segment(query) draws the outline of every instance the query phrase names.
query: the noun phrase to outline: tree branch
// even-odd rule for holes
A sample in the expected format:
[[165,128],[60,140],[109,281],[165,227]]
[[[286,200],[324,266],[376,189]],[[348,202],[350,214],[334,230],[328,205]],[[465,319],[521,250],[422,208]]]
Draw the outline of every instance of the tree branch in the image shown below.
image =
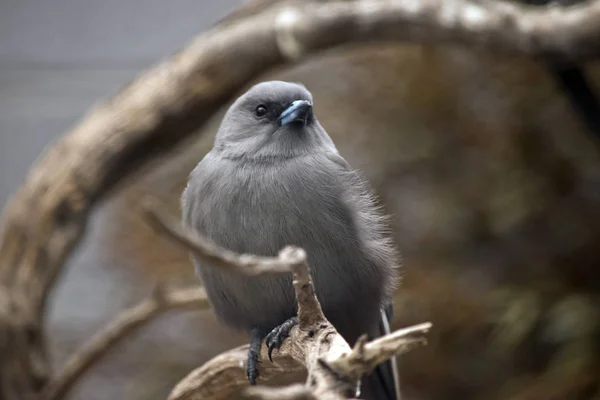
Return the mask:
[[152,295],[135,306],[124,311],[109,323],[105,328],[100,331],[70,357],[57,377],[44,390],[42,398],[46,400],[57,400],[64,397],[75,383],[93,364],[97,362],[125,337],[148,323],[160,314],[173,309],[190,309],[207,308],[209,304],[205,291],[201,288],[185,289],[174,289],[166,290],[159,285],[154,291]]
[[316,396],[307,388],[303,385],[297,384],[281,388],[257,387],[249,387],[244,390],[244,394],[250,399],[273,400],[318,400]]
[[333,358],[325,357],[325,362],[332,368],[338,371],[342,371],[344,375],[358,378],[366,372],[370,372],[378,365],[386,361],[392,357],[401,355],[417,347],[425,345],[427,343],[422,333],[430,331],[432,325],[429,323],[424,323],[407,328],[398,330],[388,335],[379,338],[367,343],[367,337],[363,336],[358,339],[351,353],[346,354],[342,356]]
[[178,222],[170,218],[162,211],[157,200],[153,199],[147,199],[143,201],[142,210],[150,226],[157,231],[169,237],[182,246],[206,261],[225,269],[251,276],[258,276],[268,274],[276,274],[289,273],[293,271],[294,265],[305,262],[305,254],[290,250],[283,251],[279,258],[265,257],[250,255],[240,255],[220,247],[207,238],[201,236],[192,231],[182,228]]
[[[265,380],[283,371],[296,370],[302,364],[308,371],[308,377],[304,392],[289,387],[274,391],[270,389],[263,393],[257,387],[250,392],[254,396],[271,397],[276,394],[282,399],[291,398],[345,399],[354,397],[360,378],[379,364],[416,347],[426,344],[425,335],[431,327],[430,322],[395,332],[367,343],[366,336],[361,337],[353,350],[324,315],[314,290],[305,252],[301,249],[291,246],[284,248],[277,257],[262,257],[234,253],[215,244],[192,230],[186,229],[162,212],[156,201],[145,201],[144,210],[146,218],[153,227],[215,267],[233,271],[250,276],[272,274],[293,273],[293,285],[297,299],[299,324],[292,329],[289,336],[275,355],[272,366],[265,363],[261,364],[260,378]],[[243,346],[218,356],[190,374],[179,383],[171,393],[169,400],[210,399],[225,399],[236,391],[248,385],[244,367],[248,349]],[[267,361],[266,347],[261,347],[261,358]]]
[[47,297],[65,262],[84,234],[91,210],[106,194],[145,163],[179,144],[207,120],[249,81],[271,68],[299,58],[341,45],[387,40],[457,43],[476,45],[521,55],[577,59],[597,57],[600,51],[600,0],[596,0],[569,7],[532,8],[506,2],[462,0],[362,0],[325,3],[316,1],[294,5],[273,5],[254,15],[227,22],[198,37],[181,51],[159,65],[145,72],[109,100],[93,108],[85,118],[42,156],[31,170],[23,184],[10,200],[3,213],[0,240],[0,370],[0,397],[7,400],[27,398],[39,392],[50,374],[42,323]]

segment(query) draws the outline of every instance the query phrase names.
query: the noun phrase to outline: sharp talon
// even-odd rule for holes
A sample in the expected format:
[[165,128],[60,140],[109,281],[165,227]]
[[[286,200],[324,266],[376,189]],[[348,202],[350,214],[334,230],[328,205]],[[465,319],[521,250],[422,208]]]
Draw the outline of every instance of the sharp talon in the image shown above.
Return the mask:
[[275,347],[273,344],[268,346],[268,357],[271,362],[273,362],[272,357],[272,353]]
[[265,343],[268,349],[268,356],[270,361],[273,362],[272,357],[273,350],[276,348],[276,340],[280,330],[279,326],[275,328],[267,335],[265,339]]
[[268,348],[268,356],[270,361],[273,362],[272,358],[272,354],[274,350],[278,350],[289,335],[290,330],[298,323],[298,317],[294,317],[289,319],[279,326],[275,327],[266,337],[265,342]]

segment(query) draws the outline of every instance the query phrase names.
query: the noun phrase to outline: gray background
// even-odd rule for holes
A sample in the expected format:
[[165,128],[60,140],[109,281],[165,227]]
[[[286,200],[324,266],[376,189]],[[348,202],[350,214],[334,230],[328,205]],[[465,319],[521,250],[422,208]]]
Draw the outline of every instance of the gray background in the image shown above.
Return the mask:
[[[24,178],[30,166],[47,146],[81,118],[90,106],[115,92],[142,70],[181,47],[196,34],[206,29],[233,8],[238,0],[205,1],[191,0],[166,1],[162,0],[0,0],[0,203],[2,207]],[[107,206],[98,211],[84,243],[71,260],[52,298],[49,322],[52,358],[57,368],[69,354],[120,310],[133,304],[144,296],[155,282],[151,279],[144,280],[127,259],[117,259],[105,250],[111,237]],[[176,315],[165,318],[126,343],[96,367],[74,391],[72,398],[98,399],[117,398],[164,398],[172,384],[193,366],[220,350],[213,343],[230,332],[204,329],[206,319],[213,319],[209,312],[192,318],[182,318]],[[198,340],[185,344],[184,335],[194,328],[198,330]]]
[[25,173],[44,147],[80,118],[91,105],[115,92],[119,87],[134,77],[139,71],[180,48],[196,34],[207,28],[233,8],[238,0],[179,0],[175,1],[153,0],[0,0],[0,172],[0,206],[23,180]]

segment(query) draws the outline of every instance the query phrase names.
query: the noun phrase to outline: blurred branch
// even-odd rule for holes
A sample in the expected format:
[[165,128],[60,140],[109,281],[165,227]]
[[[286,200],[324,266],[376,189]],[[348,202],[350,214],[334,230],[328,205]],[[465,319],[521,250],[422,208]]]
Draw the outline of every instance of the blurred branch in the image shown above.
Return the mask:
[[244,390],[244,394],[251,399],[274,400],[317,400],[318,398],[307,388],[304,385],[296,384],[281,388],[257,387],[250,387]]
[[[160,210],[159,204],[155,200],[144,202],[144,211],[147,219],[153,227],[216,268],[220,268],[251,276],[272,274],[293,273],[293,284],[298,305],[298,323],[273,357],[273,365],[261,364],[261,379],[266,380],[284,371],[297,370],[300,364],[308,370],[307,381],[303,389],[294,386],[277,389],[254,387],[249,394],[256,398],[301,399],[345,399],[354,397],[360,378],[379,364],[415,348],[426,344],[425,336],[431,327],[430,322],[395,332],[367,343],[366,336],[360,337],[353,350],[324,315],[314,290],[305,252],[300,248],[289,246],[280,251],[278,257],[261,257],[236,253],[220,247],[197,233],[183,227]],[[249,385],[245,372],[245,363],[248,349],[246,345],[217,356],[185,377],[172,391],[169,400],[210,399],[226,399],[234,392]],[[261,359],[268,359],[267,348],[261,346]]]
[[562,60],[578,60],[596,58],[600,55],[600,1],[593,0],[573,6],[530,7],[511,2],[493,0],[361,0],[330,2],[326,4],[312,3],[307,5],[303,3],[282,8],[275,18],[275,34],[280,51],[289,59],[296,59],[320,49],[324,45],[332,46],[344,43],[376,41],[404,41],[420,43],[441,43],[473,46],[520,56],[554,58]]
[[246,84],[270,68],[341,45],[387,40],[475,45],[522,55],[577,59],[597,57],[600,50],[600,0],[591,1],[567,8],[556,6],[540,9],[500,1],[442,0],[363,0],[331,2],[291,2],[270,6],[250,16],[230,20],[199,36],[181,51],[143,74],[111,98],[93,108],[85,118],[40,157],[17,192],[12,196],[2,215],[0,246],[0,398],[9,400],[28,398],[40,392],[50,375],[43,325],[46,301],[64,263],[83,236],[93,207],[121,182],[150,160],[170,150],[194,132]]
[[173,309],[192,309],[207,308],[209,304],[205,291],[201,288],[185,289],[165,289],[161,286],[157,286],[152,295],[135,306],[123,312],[110,322],[104,329],[100,331],[70,357],[60,373],[44,390],[42,398],[46,400],[57,400],[63,397],[83,374],[95,363],[108,353],[111,349],[127,336],[148,323],[160,314]]
[[514,2],[495,0],[368,0],[315,2],[303,0],[254,0],[245,4],[222,20],[221,24],[225,26],[269,12],[275,12],[276,34],[281,52],[291,60],[312,53],[323,45],[334,46],[338,44],[371,41],[402,41],[422,43],[445,43],[480,47],[489,50],[507,52],[514,55],[553,58],[574,61],[600,57],[600,0],[591,0],[571,5],[552,4],[546,7],[525,5]]

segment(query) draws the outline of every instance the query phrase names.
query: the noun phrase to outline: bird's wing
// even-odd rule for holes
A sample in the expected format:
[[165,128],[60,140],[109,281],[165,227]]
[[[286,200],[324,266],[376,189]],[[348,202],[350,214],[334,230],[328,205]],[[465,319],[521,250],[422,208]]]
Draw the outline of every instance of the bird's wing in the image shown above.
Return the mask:
[[[364,390],[369,398],[374,398],[384,400],[400,400],[399,378],[397,368],[396,359],[395,357],[386,362],[379,365],[370,375],[365,378],[364,385]],[[370,338],[374,339],[390,333],[390,323],[393,311],[392,303],[390,302],[387,306],[381,309],[381,316],[375,332],[370,332]],[[345,172],[349,173],[355,179],[358,184],[362,185],[366,183],[362,178],[349,164],[342,156],[331,151],[327,156],[330,160],[336,164]]]

